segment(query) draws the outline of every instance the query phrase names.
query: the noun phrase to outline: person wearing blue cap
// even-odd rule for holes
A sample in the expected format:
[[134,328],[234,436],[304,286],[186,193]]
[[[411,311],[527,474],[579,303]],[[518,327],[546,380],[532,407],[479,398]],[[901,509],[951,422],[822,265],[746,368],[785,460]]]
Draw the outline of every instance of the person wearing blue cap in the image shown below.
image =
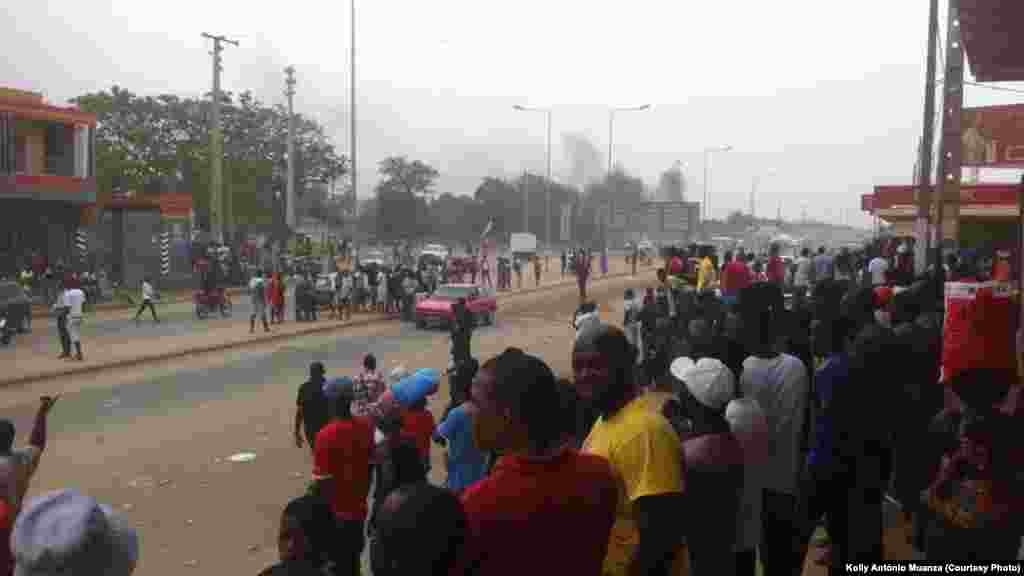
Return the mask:
[[374,451],[373,428],[366,417],[353,417],[351,409],[354,393],[353,380],[347,377],[328,380],[323,387],[323,393],[328,402],[332,420],[316,435],[313,476],[319,493],[328,501],[335,517],[336,531],[330,553],[340,574],[360,575],[360,558],[365,542],[364,526],[368,513],[367,498],[370,486],[370,465]]
[[134,572],[139,556],[138,534],[107,506],[74,490],[61,490],[47,493],[27,502],[16,521],[11,536],[11,544],[15,563],[14,576],[81,576],[101,574],[105,576],[129,576]]

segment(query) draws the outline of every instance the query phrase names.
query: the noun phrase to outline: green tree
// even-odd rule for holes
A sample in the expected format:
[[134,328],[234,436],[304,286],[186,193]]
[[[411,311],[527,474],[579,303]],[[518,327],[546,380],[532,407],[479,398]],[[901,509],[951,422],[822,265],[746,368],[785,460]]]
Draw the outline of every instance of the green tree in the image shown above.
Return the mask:
[[[174,95],[140,96],[114,85],[110,90],[82,95],[71,101],[79,107],[98,116],[96,153],[97,181],[100,191],[162,189],[162,184],[153,184],[158,180],[178,180],[179,188],[193,193],[193,202],[205,228],[209,206],[209,99],[182,98]],[[243,225],[270,221],[273,212],[272,189],[275,178],[284,178],[286,161],[284,155],[287,132],[287,113],[283,106],[266,106],[247,91],[237,96],[224,92],[221,101],[221,125],[224,142],[224,191],[234,220]],[[346,159],[335,150],[321,125],[311,118],[296,114],[296,156],[302,159],[296,178],[300,195],[308,182],[329,182],[347,173]]]
[[379,163],[378,170],[381,179],[376,186],[377,206],[376,234],[380,239],[388,241],[417,238],[429,230],[428,213],[426,198],[433,193],[435,183],[439,174],[435,168],[418,160],[409,161],[405,156],[387,157]]

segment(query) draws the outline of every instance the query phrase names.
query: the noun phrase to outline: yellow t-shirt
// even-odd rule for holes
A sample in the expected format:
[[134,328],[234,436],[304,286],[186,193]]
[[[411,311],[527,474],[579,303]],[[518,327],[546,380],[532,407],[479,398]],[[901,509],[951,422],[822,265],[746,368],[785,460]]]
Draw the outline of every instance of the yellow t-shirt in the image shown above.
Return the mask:
[[[682,456],[680,439],[666,419],[651,410],[658,398],[645,394],[632,401],[607,420],[602,417],[597,420],[583,445],[584,452],[602,456],[610,462],[618,478],[619,496],[616,519],[612,529],[603,572],[605,576],[626,576],[635,548],[639,541],[639,535],[633,516],[633,502],[642,497],[683,492]],[[675,560],[672,575],[687,574],[686,550],[681,546]]]
[[639,403],[645,407],[650,412],[660,415],[662,414],[662,409],[666,402],[671,399],[676,399],[675,395],[670,392],[666,392],[654,390],[649,390],[634,400],[634,402]]
[[711,259],[706,257],[701,262],[698,277],[697,289],[702,290],[706,288],[711,288],[715,280],[715,268]]

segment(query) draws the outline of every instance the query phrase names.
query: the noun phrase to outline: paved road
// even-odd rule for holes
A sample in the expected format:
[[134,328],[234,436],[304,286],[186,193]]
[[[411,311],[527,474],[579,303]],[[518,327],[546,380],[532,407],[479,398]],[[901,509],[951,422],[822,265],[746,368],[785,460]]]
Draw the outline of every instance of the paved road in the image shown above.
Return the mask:
[[[231,318],[223,318],[218,315],[210,316],[202,320],[196,318],[192,302],[180,302],[156,305],[160,323],[153,323],[151,313],[147,310],[138,323],[133,318],[136,310],[103,310],[86,315],[82,328],[82,340],[86,343],[105,336],[129,334],[144,338],[186,334],[216,323],[248,321],[251,305],[248,296],[244,293],[232,297],[233,310]],[[19,349],[27,348],[37,353],[48,351],[56,353],[59,347],[55,318],[34,318],[31,333],[16,336],[11,345],[0,348],[0,364],[15,359]],[[289,290],[288,301],[292,302],[292,294]]]

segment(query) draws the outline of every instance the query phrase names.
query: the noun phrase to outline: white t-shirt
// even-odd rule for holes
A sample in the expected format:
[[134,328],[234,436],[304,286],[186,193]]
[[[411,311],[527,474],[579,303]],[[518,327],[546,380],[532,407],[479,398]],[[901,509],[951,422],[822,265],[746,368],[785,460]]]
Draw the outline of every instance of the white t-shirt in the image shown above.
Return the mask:
[[85,296],[82,290],[77,288],[66,290],[64,296],[67,307],[69,307],[69,316],[75,318],[75,317],[80,318],[83,313],[83,305],[85,301]]
[[154,301],[154,290],[152,286],[149,282],[142,282],[142,297],[144,301]]
[[888,262],[883,257],[876,257],[869,262],[868,270],[871,275],[872,283],[875,286],[885,285],[886,281],[886,274],[889,268]]
[[802,463],[800,441],[803,429],[809,384],[807,370],[799,359],[786,353],[766,359],[750,356],[744,362],[740,385],[743,396],[755,398],[762,409],[767,423],[769,440],[767,458],[762,474],[764,488],[777,492],[796,495],[798,478]]
[[796,262],[796,270],[793,281],[794,285],[799,286],[809,286],[811,282],[814,269],[813,261],[807,257],[799,257]]

